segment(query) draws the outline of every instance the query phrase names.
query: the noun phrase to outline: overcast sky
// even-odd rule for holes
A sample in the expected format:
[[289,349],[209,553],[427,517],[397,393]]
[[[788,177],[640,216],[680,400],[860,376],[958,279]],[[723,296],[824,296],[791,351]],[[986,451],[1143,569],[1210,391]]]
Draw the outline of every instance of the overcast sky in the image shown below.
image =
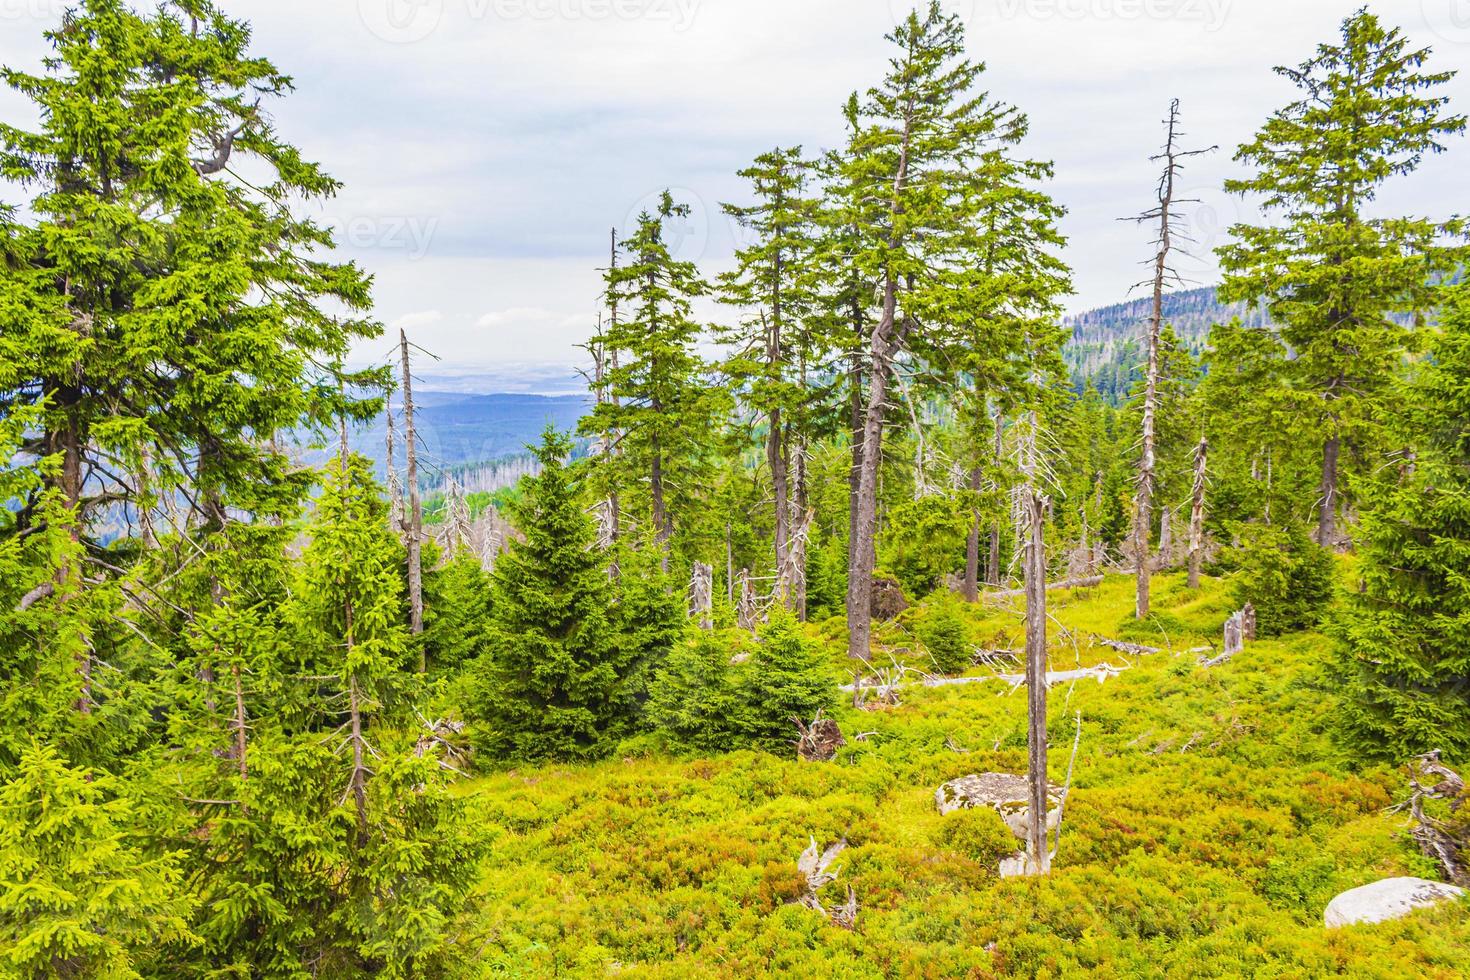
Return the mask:
[[[909,5],[897,0],[224,0],[227,11],[254,23],[257,50],[296,78],[299,92],[272,108],[283,133],[347,185],[320,213],[338,227],[343,252],[374,274],[378,316],[442,357],[445,369],[513,374],[517,365],[570,365],[595,321],[609,228],[622,228],[666,186],[695,209],[678,250],[712,274],[727,266],[735,239],[718,203],[745,199],[736,170],[773,145],[835,146],[841,136],[840,106],[850,91],[874,84],[886,67],[885,34]],[[1357,3],[1323,0],[954,0],[946,5],[965,17],[971,55],[987,63],[988,90],[1031,116],[1030,154],[1057,164],[1050,193],[1069,210],[1063,225],[1076,287],[1068,309],[1080,310],[1126,298],[1148,252],[1149,231],[1115,219],[1148,206],[1156,172],[1150,161],[1170,97],[1180,97],[1189,144],[1222,146],[1221,153],[1192,161],[1185,180],[1198,259],[1181,267],[1200,283],[1214,282],[1213,248],[1231,223],[1254,216],[1251,207],[1220,192],[1235,147],[1293,92],[1270,68],[1307,59]],[[1378,0],[1370,9],[1434,50],[1437,68],[1470,69],[1470,0]],[[1470,147],[1460,141],[1383,197],[1383,206],[1432,216],[1465,210]],[[46,51],[40,32],[56,21],[63,0],[0,0],[0,63],[33,68]],[[2,118],[25,122],[24,106],[9,92],[0,95]],[[1469,71],[1450,86],[1459,111],[1470,111]],[[364,362],[383,356],[385,341],[358,352]]]

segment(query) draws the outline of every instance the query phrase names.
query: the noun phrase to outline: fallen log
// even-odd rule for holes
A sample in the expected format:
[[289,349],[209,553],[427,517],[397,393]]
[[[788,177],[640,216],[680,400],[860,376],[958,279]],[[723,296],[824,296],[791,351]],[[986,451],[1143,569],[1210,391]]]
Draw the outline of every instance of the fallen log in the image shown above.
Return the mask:
[[[1103,575],[1084,578],[1070,579],[1046,585],[1046,591],[1052,591],[1077,588],[1091,588],[1100,585],[1103,581]],[[1005,590],[989,591],[982,595],[987,599],[1023,598],[1025,594],[1025,588]]]

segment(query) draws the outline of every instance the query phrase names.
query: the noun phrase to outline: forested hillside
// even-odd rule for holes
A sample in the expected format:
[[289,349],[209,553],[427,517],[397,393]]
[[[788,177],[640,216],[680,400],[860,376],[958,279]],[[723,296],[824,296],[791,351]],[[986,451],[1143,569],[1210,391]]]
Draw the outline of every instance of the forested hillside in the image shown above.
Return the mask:
[[[1074,389],[1080,394],[1090,383],[1110,405],[1123,404],[1143,374],[1141,335],[1152,311],[1152,299],[1140,298],[1066,317],[1062,323],[1072,332],[1062,351]],[[1210,332],[1216,324],[1226,324],[1238,318],[1244,327],[1264,328],[1268,323],[1264,308],[1247,302],[1223,303],[1212,286],[1165,293],[1162,313],[1179,341],[1181,349],[1197,359],[1205,351]]]
[[[986,75],[980,39],[935,1],[902,16],[833,119],[844,135],[833,147],[778,145],[731,165],[745,190],[720,208],[742,231],[732,263],[716,276],[674,246],[694,204],[667,190],[621,228],[595,231],[601,310],[584,345],[585,399],[449,396],[415,382],[423,353],[403,326],[391,361],[350,369],[353,352],[383,346],[370,269],[343,259],[318,209],[342,187],[272,114],[296,85],[215,0],[80,0],[48,30],[45,64],[2,74],[29,121],[1,121],[0,375],[0,978],[286,978],[547,976],[1128,977],[1464,977],[1470,927],[1470,346],[1469,228],[1461,217],[1387,214],[1379,203],[1465,136],[1444,58],[1364,9],[1280,75],[1287,98],[1234,153],[1227,191],[1256,201],[1265,219],[1231,227],[1218,291],[1177,292],[1179,173],[1209,148],[1186,136],[1187,105],[1163,105],[1144,299],[1066,323],[1070,279],[1051,162],[1037,156],[1026,111]],[[504,460],[536,425],[531,459]]]

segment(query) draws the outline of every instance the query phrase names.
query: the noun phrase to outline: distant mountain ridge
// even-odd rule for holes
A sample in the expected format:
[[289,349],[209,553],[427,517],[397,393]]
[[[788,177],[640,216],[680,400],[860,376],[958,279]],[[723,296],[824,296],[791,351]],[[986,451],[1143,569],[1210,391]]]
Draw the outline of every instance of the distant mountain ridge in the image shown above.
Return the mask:
[[[1075,388],[1080,391],[1090,380],[1108,402],[1122,404],[1134,383],[1141,377],[1143,329],[1152,309],[1151,295],[1065,317],[1062,324],[1072,332],[1062,351]],[[1171,326],[1184,347],[1196,356],[1203,351],[1212,326],[1238,317],[1246,326],[1264,326],[1268,321],[1264,308],[1243,302],[1221,303],[1214,286],[1167,293],[1163,298],[1163,320]]]
[[[502,392],[478,394],[427,390],[415,392],[415,421],[419,441],[423,487],[432,488],[440,485],[443,471],[463,472],[484,464],[525,456],[528,447],[537,444],[547,424],[564,431],[573,430],[592,404],[588,395],[544,395]],[[379,474],[385,472],[386,446],[386,423],[382,416],[350,435],[351,448],[377,462]],[[393,403],[398,432],[397,465],[401,473],[404,464],[401,399],[395,396]],[[476,485],[476,489],[493,489],[497,487]],[[462,474],[456,478],[466,483]]]

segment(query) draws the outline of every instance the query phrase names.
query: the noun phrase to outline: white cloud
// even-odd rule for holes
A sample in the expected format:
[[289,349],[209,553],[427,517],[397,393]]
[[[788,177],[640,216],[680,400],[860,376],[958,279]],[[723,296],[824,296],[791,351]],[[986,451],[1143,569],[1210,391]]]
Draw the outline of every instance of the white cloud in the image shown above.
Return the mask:
[[[342,252],[373,275],[377,316],[391,324],[434,308],[440,319],[415,321],[416,340],[451,364],[486,366],[529,360],[575,364],[595,323],[610,230],[662,187],[681,188],[700,217],[687,241],[707,278],[727,266],[735,240],[718,204],[746,196],[736,171],[764,149],[797,143],[814,152],[842,140],[840,106],[850,91],[874,84],[888,65],[884,36],[907,0],[435,0],[220,0],[255,27],[252,49],[295,78],[297,92],[269,107],[281,133],[345,185],[319,215],[344,230]],[[988,64],[985,87],[1030,115],[1027,154],[1056,162],[1050,192],[1069,210],[1063,226],[1077,289],[1072,310],[1117,301],[1140,276],[1137,263],[1149,255],[1150,229],[1115,220],[1151,204],[1162,118],[1171,97],[1180,97],[1191,145],[1220,144],[1221,152],[1191,161],[1188,196],[1203,199],[1188,225],[1208,247],[1240,209],[1218,190],[1224,177],[1241,173],[1230,155],[1294,90],[1270,68],[1307,59],[1356,5],[1332,0],[945,0],[968,17],[970,53]],[[1462,112],[1470,101],[1470,30],[1455,22],[1455,0],[1374,0],[1373,11],[1419,44],[1435,46],[1431,69],[1463,69],[1446,91]],[[1459,208],[1470,140],[1456,139],[1412,178],[1385,190],[1379,201],[1401,212],[1440,215]],[[0,26],[0,63],[33,69],[49,51],[41,32],[54,25],[60,0],[12,4],[21,14]],[[35,114],[22,99],[0,87],[0,120],[30,125]],[[1204,247],[1186,273],[1206,283],[1218,272]],[[399,44],[381,39],[384,23],[397,24]],[[0,201],[20,196],[0,186]],[[360,353],[377,358],[378,341]]]
[[435,325],[445,320],[443,314],[437,310],[428,310],[408,313],[395,318],[387,325],[394,330],[410,330],[419,329]]

